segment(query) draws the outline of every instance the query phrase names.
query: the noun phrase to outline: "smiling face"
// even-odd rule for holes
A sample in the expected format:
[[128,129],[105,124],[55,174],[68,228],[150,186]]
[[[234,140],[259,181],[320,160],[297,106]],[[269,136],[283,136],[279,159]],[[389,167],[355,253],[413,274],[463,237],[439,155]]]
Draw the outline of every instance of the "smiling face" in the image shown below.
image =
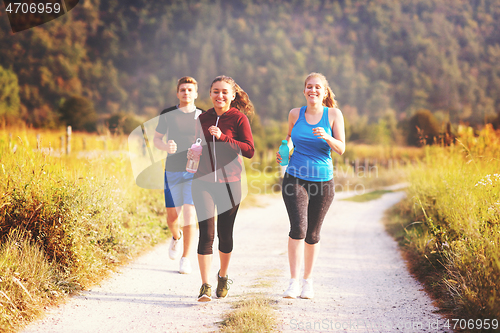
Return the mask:
[[230,109],[230,104],[235,98],[235,93],[232,87],[229,83],[222,81],[218,81],[213,83],[210,92],[210,97],[215,109],[221,111],[226,111]]
[[305,86],[304,91],[304,95],[308,103],[315,104],[322,104],[326,94],[326,88],[325,84],[321,78],[316,76],[313,76],[307,80]]
[[195,85],[191,83],[184,83],[179,85],[179,90],[178,88],[177,96],[180,102],[181,107],[194,103],[195,100],[198,96],[197,90]]

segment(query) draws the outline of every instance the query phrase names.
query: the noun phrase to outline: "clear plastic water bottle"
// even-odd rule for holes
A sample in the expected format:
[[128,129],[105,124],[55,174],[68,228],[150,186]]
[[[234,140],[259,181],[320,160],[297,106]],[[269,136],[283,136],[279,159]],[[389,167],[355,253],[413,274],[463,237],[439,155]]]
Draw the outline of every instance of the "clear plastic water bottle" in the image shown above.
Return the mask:
[[281,161],[280,165],[283,166],[284,166],[288,165],[289,159],[289,151],[288,144],[287,140],[282,140],[281,146],[279,148],[279,153],[281,157]]
[[202,141],[199,137],[191,147],[192,157],[188,159],[186,166],[186,171],[192,173],[196,173],[196,172],[198,168],[202,149],[201,143]]

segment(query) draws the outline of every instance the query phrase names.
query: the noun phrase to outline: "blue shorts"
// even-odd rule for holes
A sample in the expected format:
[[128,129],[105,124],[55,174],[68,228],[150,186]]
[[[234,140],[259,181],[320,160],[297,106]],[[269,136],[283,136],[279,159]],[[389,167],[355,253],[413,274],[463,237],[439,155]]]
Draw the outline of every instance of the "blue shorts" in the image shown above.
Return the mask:
[[180,207],[185,204],[193,205],[192,193],[191,190],[192,182],[194,175],[193,173],[185,172],[173,172],[165,171],[164,184],[165,204],[167,208],[176,207]]

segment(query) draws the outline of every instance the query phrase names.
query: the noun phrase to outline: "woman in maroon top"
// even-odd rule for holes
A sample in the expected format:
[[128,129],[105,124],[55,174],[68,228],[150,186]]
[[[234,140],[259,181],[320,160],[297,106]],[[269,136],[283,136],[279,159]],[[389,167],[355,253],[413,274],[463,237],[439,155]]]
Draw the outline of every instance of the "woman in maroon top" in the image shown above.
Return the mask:
[[217,297],[223,298],[227,296],[228,284],[233,282],[228,279],[227,272],[233,246],[232,236],[234,223],[241,199],[241,187],[242,157],[252,158],[254,153],[254,144],[250,124],[247,117],[253,114],[254,108],[246,93],[240,88],[232,78],[225,76],[219,76],[212,83],[210,90],[210,96],[214,107],[199,116],[198,136],[204,141],[199,167],[194,177],[192,188],[193,199],[199,223],[199,231],[198,258],[202,282],[198,301],[211,301],[211,286],[209,282],[209,276],[213,252],[212,247],[215,234],[215,207],[217,207],[217,231],[219,242],[220,269],[217,276],[218,282],[216,293]]

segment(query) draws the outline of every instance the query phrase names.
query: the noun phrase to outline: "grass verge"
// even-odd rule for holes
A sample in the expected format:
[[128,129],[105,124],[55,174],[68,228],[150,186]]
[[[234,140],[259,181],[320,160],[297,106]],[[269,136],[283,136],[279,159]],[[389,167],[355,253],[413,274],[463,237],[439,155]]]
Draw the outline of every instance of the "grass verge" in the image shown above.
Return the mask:
[[500,178],[500,159],[500,134],[487,127],[476,137],[460,137],[457,145],[450,147],[426,147],[426,160],[409,170],[409,185],[407,198],[395,207],[390,216],[387,229],[400,243],[414,273],[423,281],[442,309],[454,318],[471,319],[500,319]]
[[60,302],[68,295],[88,287],[106,277],[109,272],[166,238],[166,228],[161,225],[164,210],[161,191],[144,190],[135,185],[127,156],[103,157],[93,160],[76,158],[75,154],[59,157],[33,150],[22,138],[16,138],[15,149],[0,137],[0,254],[0,332],[13,332],[40,315],[45,307]]
[[365,202],[378,199],[384,195],[384,194],[394,192],[391,190],[375,190],[363,194],[343,199],[342,200],[346,201],[361,202]]

